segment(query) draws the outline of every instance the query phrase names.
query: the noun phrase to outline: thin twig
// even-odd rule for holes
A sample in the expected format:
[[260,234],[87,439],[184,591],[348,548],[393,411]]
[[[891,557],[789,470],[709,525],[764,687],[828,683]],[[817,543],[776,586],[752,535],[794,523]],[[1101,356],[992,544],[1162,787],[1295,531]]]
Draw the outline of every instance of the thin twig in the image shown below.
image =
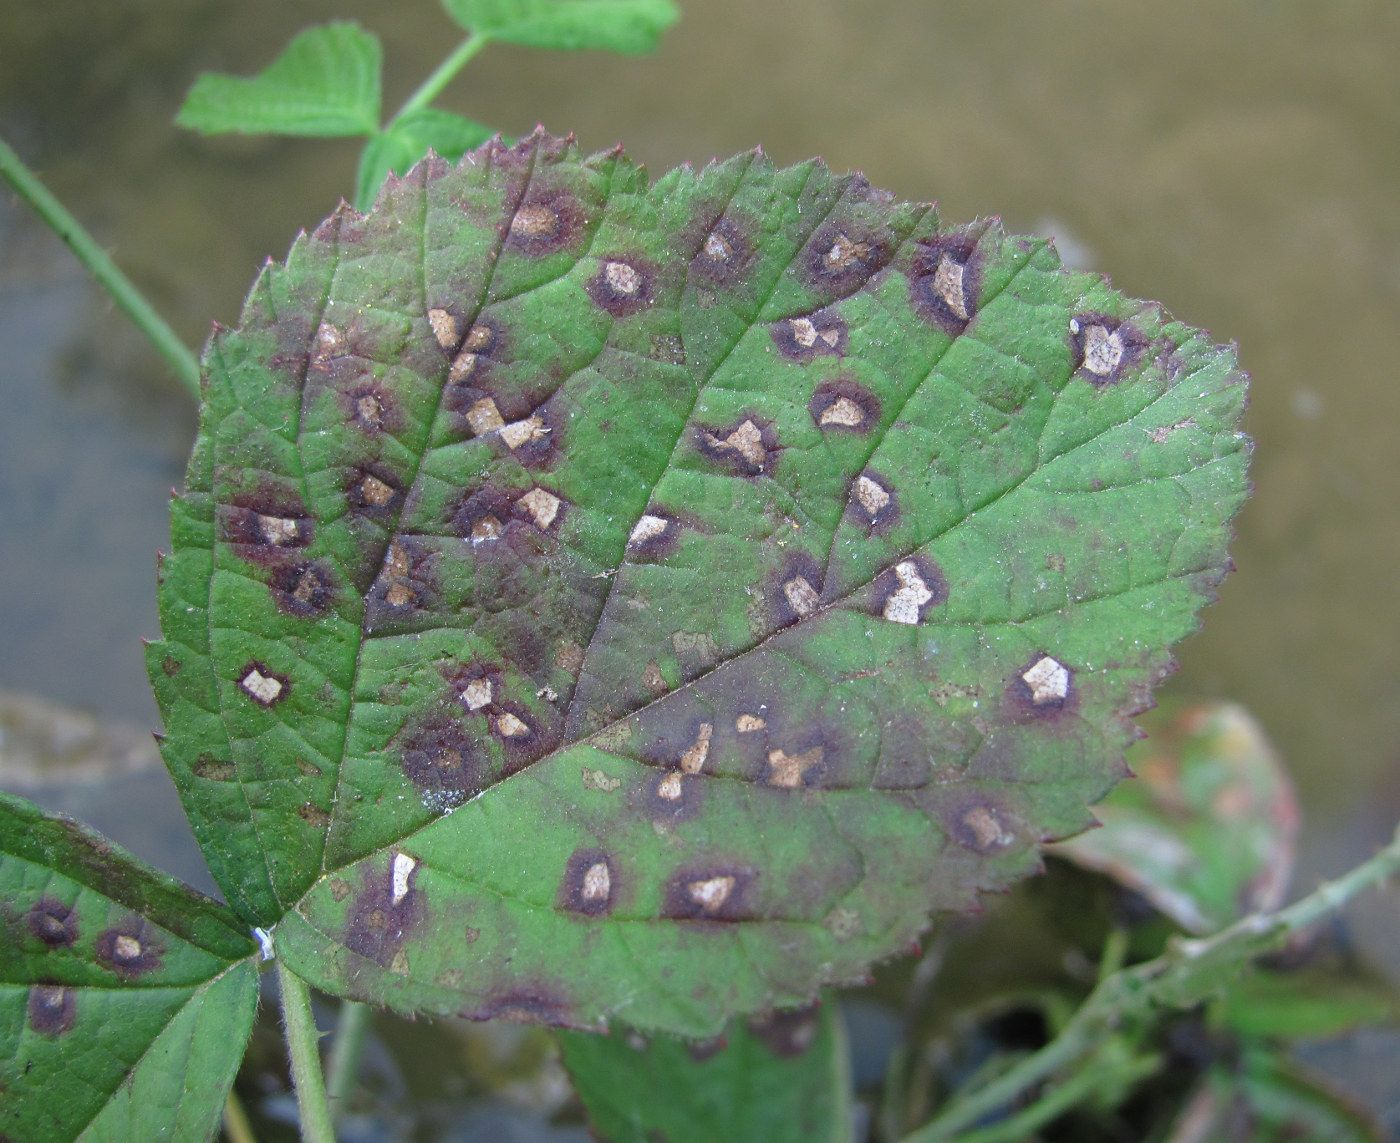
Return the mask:
[[72,251],[97,282],[148,338],[196,401],[200,400],[200,371],[197,359],[136,287],[116,265],[90,234],[47,189],[4,140],[0,138],[0,174]]

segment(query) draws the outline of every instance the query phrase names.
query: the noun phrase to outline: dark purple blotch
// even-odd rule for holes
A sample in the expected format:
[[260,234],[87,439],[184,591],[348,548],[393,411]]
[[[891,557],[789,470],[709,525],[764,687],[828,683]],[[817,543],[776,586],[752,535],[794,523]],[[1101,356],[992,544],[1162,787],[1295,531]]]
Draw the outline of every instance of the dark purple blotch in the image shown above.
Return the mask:
[[463,726],[454,719],[439,715],[406,728],[397,739],[401,767],[405,775],[433,804],[445,809],[462,804],[484,787],[486,775],[479,748]]
[[[682,867],[665,882],[660,916],[668,919],[730,922],[754,918],[747,900],[758,873],[750,867],[722,862],[699,862]],[[706,904],[706,892],[710,900]]]
[[47,1036],[59,1036],[72,1030],[76,1021],[76,989],[49,983],[37,983],[30,986],[27,1007],[28,1026],[37,1034]]
[[418,867],[416,863],[407,876],[407,891],[396,903],[393,899],[393,874],[391,858],[388,862],[371,861],[366,864],[361,888],[348,914],[341,942],[352,951],[384,967],[389,967],[408,933],[423,920],[426,912],[422,899],[423,895],[415,890]]
[[97,938],[96,951],[98,962],[124,979],[137,979],[160,967],[164,948],[154,938],[147,925],[139,919],[134,919],[102,931]]
[[335,596],[335,579],[329,563],[324,561],[300,562],[281,564],[273,569],[270,585],[277,608],[287,614],[302,618],[316,618],[325,614],[333,604]]
[[572,246],[585,230],[585,213],[575,197],[565,190],[533,191],[525,196],[506,225],[505,247],[532,256],[542,256]]
[[595,304],[616,318],[621,318],[641,312],[652,305],[654,298],[656,271],[649,261],[633,256],[603,256],[598,272],[588,281],[586,288]]
[[742,281],[754,252],[754,244],[747,231],[739,226],[732,217],[723,217],[699,239],[690,263],[691,276],[717,287],[727,286]]
[[[1116,383],[1140,363],[1149,344],[1147,338],[1131,323],[1097,311],[1075,315],[1069,328],[1069,339],[1074,368],[1078,376],[1100,388]],[[1111,337],[1116,334],[1119,357],[1108,371],[1099,371],[1090,368],[1086,361],[1091,331],[1096,327],[1102,329],[1104,335]]]
[[693,431],[693,440],[698,451],[711,460],[717,462],[734,475],[749,477],[762,475],[771,468],[780,449],[776,428],[771,420],[754,414],[746,413],[730,424],[714,428],[696,426]]
[[814,421],[823,432],[867,433],[877,424],[880,416],[880,404],[877,397],[867,388],[850,379],[840,378],[818,385],[807,407]]
[[28,926],[32,935],[51,949],[70,947],[78,938],[78,918],[75,910],[56,898],[44,897],[27,912]]
[[768,329],[775,346],[783,357],[799,363],[807,363],[821,356],[843,356],[848,348],[849,332],[845,321],[834,309],[821,309],[808,314],[795,316],[770,323]]
[[[981,257],[977,251],[978,235],[966,232],[953,232],[919,243],[909,269],[911,305],[918,315],[941,328],[950,336],[955,337],[961,334],[976,314],[981,285]],[[958,281],[956,289],[951,284]]]
[[[603,916],[612,911],[618,899],[618,871],[607,851],[594,847],[576,849],[567,860],[557,899],[560,908],[590,916]],[[601,864],[607,869],[606,893],[601,895],[597,891],[600,887],[597,880],[589,882],[589,873]]]
[[896,569],[899,564],[911,563],[930,595],[928,600],[918,605],[918,618],[921,622],[928,610],[946,602],[949,595],[948,583],[940,566],[922,555],[906,557],[877,577],[872,585],[872,609],[874,614],[883,616],[887,603],[905,586]]
[[810,240],[802,258],[807,286],[830,296],[844,296],[856,291],[887,262],[894,247],[889,235],[872,232],[867,222],[856,219],[829,221],[819,227]]

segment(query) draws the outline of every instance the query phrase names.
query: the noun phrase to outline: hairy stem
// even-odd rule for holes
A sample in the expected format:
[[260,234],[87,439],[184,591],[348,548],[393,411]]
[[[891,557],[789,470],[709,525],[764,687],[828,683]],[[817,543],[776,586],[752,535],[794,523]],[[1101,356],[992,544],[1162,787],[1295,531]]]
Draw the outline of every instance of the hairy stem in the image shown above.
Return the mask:
[[977,1092],[955,1101],[931,1122],[906,1136],[901,1143],[935,1143],[951,1139],[986,1116],[1006,1107],[1066,1067],[1088,1056],[1115,1028],[1149,1019],[1159,1008],[1188,1008],[1206,999],[1256,957],[1283,947],[1291,937],[1342,906],[1361,892],[1400,872],[1400,829],[1389,846],[1344,875],[1276,914],[1250,916],[1208,939],[1176,941],[1160,958],[1116,972],[1102,980],[1056,1039]]
[[472,33],[466,37],[448,57],[435,69],[402,106],[391,121],[390,125],[406,115],[429,105],[474,56],[491,42],[491,37],[483,33]]
[[98,283],[149,339],[196,401],[200,399],[200,371],[197,359],[133,284],[85,229],[47,189],[4,140],[0,138],[0,173],[15,191],[67,245]]
[[341,1006],[332,1046],[328,1069],[327,1092],[333,1119],[338,1118],[351,1091],[356,1077],[371,1014],[370,1008],[366,1004],[344,999]]
[[278,959],[278,975],[283,1013],[284,1034],[287,1042],[304,1143],[334,1143],[334,1135],[318,1049],[318,1032],[313,1018],[308,985]]

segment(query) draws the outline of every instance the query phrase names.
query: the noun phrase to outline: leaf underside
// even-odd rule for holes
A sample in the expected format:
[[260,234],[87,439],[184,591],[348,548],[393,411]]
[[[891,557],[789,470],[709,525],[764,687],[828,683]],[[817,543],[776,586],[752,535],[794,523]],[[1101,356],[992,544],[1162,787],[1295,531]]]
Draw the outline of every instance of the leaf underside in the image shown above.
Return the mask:
[[89,830],[13,796],[0,795],[0,1138],[36,1143],[65,1143],[69,1140],[208,1139],[217,1124],[249,1034],[257,1000],[257,970],[252,960],[253,942],[231,911],[141,864]]
[[711,1036],[730,1014],[794,1005],[909,945],[936,909],[961,909],[1037,867],[1039,843],[1084,829],[1090,805],[1120,776],[1131,723],[1227,568],[1228,521],[1245,495],[1244,381],[1231,352],[1091,276],[1064,272],[1046,241],[1005,237],[992,223],[956,226],[813,162],[779,171],[759,152],[652,183],[618,151],[581,159],[572,143],[539,133],[513,147],[491,142],[454,167],[433,157],[386,185],[369,216],[342,209],[259,278],[237,331],[219,331],[207,349],[203,421],[160,576],[163,639],[148,660],[168,731],[163,750],[219,885],[248,921],[275,927],[279,953],[319,988],[399,1008],[592,1027],[614,1015],[635,1026]]

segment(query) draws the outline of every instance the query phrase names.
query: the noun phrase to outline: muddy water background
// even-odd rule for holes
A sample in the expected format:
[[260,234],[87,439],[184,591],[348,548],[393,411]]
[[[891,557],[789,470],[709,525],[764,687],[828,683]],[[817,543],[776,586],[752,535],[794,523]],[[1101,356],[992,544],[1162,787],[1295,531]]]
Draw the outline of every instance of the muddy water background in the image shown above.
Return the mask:
[[[1159,298],[1179,317],[1237,343],[1254,385],[1247,427],[1256,438],[1255,497],[1240,519],[1235,573],[1200,633],[1181,647],[1171,691],[1234,697],[1256,712],[1292,767],[1306,807],[1299,885],[1342,870],[1387,837],[1400,813],[1400,393],[1396,362],[1400,305],[1400,8],[1385,0],[1126,3],[1116,0],[1028,4],[1021,0],[688,0],[685,18],[653,59],[550,55],[493,47],[449,91],[442,104],[519,134],[539,121],[598,150],[621,140],[656,172],[761,144],[782,164],[817,154],[907,198],[937,199],[951,221],[999,213],[1011,230],[1059,232],[1062,250],[1131,294]],[[194,345],[214,319],[230,324],[263,257],[282,257],[297,228],[316,224],[352,186],[356,144],[196,138],[170,122],[197,70],[257,71],[302,24],[353,16],[384,37],[390,108],[447,52],[457,36],[432,0],[53,0],[0,2],[0,128]],[[138,638],[156,633],[152,553],[167,542],[165,492],[180,479],[194,424],[191,406],[151,352],[24,209],[0,195],[0,684],[154,727]],[[1357,911],[1353,922],[1366,947],[1400,976],[1395,894]],[[145,827],[125,808],[102,826],[140,851]]]

